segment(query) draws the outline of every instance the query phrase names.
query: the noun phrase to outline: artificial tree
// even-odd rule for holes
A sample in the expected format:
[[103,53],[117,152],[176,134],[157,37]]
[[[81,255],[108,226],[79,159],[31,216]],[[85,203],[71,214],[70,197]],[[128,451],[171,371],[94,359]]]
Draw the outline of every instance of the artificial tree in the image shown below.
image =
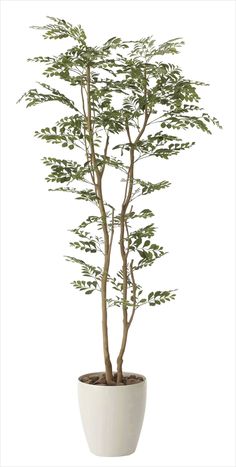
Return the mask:
[[[178,37],[157,46],[153,37],[124,41],[116,36],[97,46],[87,46],[85,33],[81,26],[74,26],[63,19],[49,17],[50,23],[44,26],[32,26],[43,31],[44,39],[73,39],[73,46],[56,56],[39,56],[28,60],[45,64],[43,75],[47,78],[59,78],[76,89],[76,101],[71,100],[57,89],[43,82],[38,83],[39,89],[31,89],[22,96],[28,107],[51,101],[59,102],[68,108],[69,113],[52,127],[47,127],[35,132],[35,136],[49,143],[61,145],[68,152],[73,150],[74,160],[44,157],[42,162],[52,170],[45,180],[60,185],[49,190],[73,193],[77,200],[82,200],[96,205],[96,212],[89,216],[72,231],[78,238],[70,245],[92,256],[101,253],[104,260],[102,265],[92,265],[83,258],[66,255],[66,259],[80,265],[82,274],[86,279],[73,281],[74,287],[88,295],[98,291],[101,296],[103,345],[105,368],[105,381],[107,385],[123,384],[123,358],[126,346],[128,333],[136,311],[139,307],[160,305],[175,298],[175,290],[152,291],[145,295],[142,286],[136,281],[140,270],[151,265],[165,254],[164,249],[152,241],[156,228],[149,218],[155,216],[150,209],[134,210],[134,201],[141,196],[146,196],[171,185],[168,181],[153,182],[141,179],[136,175],[138,162],[153,157],[167,159],[192,146],[194,142],[183,141],[176,131],[194,128],[210,133],[209,124],[220,126],[218,120],[209,116],[199,105],[200,98],[196,88],[207,84],[186,79],[177,65],[161,60],[165,54],[177,54],[184,41]],[[109,350],[108,327],[108,311],[110,307],[121,307],[123,320],[123,334],[117,360],[117,372],[113,372]],[[104,181],[107,167],[111,167],[122,174],[122,182],[118,185],[123,192],[121,205],[117,208],[104,195]],[[115,246],[119,245],[121,261],[117,273],[111,273],[110,263]],[[147,225],[134,227],[139,219],[148,219]],[[97,232],[93,229],[95,224]]]

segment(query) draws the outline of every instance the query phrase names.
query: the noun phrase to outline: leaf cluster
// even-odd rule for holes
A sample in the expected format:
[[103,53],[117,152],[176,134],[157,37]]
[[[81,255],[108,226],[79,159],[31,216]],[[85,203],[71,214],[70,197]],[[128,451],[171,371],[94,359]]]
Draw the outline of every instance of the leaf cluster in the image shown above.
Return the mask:
[[80,228],[71,229],[70,231],[77,235],[79,238],[79,240],[75,242],[70,242],[70,246],[72,246],[77,249],[84,250],[85,252],[96,253],[101,250],[101,245],[103,244],[103,240],[102,238],[97,236],[93,237],[89,232],[84,230],[80,227]]
[[161,305],[161,304],[167,302],[165,301],[170,301],[174,299],[175,299],[176,295],[174,292],[177,290],[175,289],[171,290],[163,291],[150,292],[148,296],[148,303],[150,306]]
[[27,103],[26,107],[30,107],[35,106],[42,103],[50,102],[54,101],[59,102],[63,104],[76,111],[78,111],[77,107],[75,105],[74,101],[68,98],[62,93],[56,89],[45,83],[38,82],[39,85],[48,91],[50,91],[50,93],[44,93],[40,92],[35,88],[36,89],[31,89],[22,95],[22,97],[17,101],[20,102],[23,98]]
[[171,184],[171,183],[165,180],[162,181],[158,183],[154,183],[147,181],[142,180],[138,178],[137,178],[135,179],[134,180],[134,184],[139,185],[141,188],[141,193],[142,195],[146,195],[158,190],[158,191],[165,188],[169,187]]
[[78,147],[77,141],[81,142],[80,141],[83,137],[82,126],[84,122],[82,118],[78,113],[74,115],[69,117],[65,117],[57,122],[56,121],[56,125],[51,128],[47,127],[42,129],[39,131],[35,131],[34,135],[38,138],[44,140],[49,143],[56,144],[60,144],[63,148],[68,147],[71,151],[76,146]]
[[53,158],[55,157],[43,157],[42,160],[45,165],[51,167],[51,172],[46,178],[46,182],[52,182],[61,183],[70,182],[74,180],[78,180],[85,181],[85,175],[90,172],[88,166],[83,166],[72,160]]
[[34,29],[45,31],[43,33],[43,38],[48,39],[61,39],[70,37],[74,39],[80,43],[85,43],[86,35],[84,31],[80,25],[74,26],[69,22],[59,18],[47,16],[48,19],[52,22],[44,26],[32,26],[33,30]]
[[134,271],[140,269],[144,267],[151,266],[155,260],[159,258],[165,254],[163,247],[156,244],[150,240],[154,236],[156,228],[153,223],[146,226],[136,230],[130,233],[128,238],[127,238],[129,246],[129,250],[138,253],[141,258],[138,262],[134,267]]
[[86,281],[76,280],[78,281],[73,281],[72,284],[75,288],[81,290],[79,291],[84,291],[86,295],[90,295],[91,294],[95,291],[99,291],[99,285],[98,281]]

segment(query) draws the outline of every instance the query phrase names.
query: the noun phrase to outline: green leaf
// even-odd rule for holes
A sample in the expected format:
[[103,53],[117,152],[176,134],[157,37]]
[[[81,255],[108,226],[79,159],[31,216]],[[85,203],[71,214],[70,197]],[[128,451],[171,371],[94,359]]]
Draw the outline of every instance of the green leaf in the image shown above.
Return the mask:
[[142,195],[146,195],[151,193],[157,190],[160,190],[168,187],[172,184],[170,182],[166,181],[165,180],[158,183],[152,183],[148,181],[144,181],[140,179],[134,179],[134,184],[139,185],[142,189]]
[[78,236],[79,240],[75,242],[70,242],[70,246],[71,246],[77,249],[84,250],[85,252],[96,253],[101,250],[100,249],[100,248],[103,243],[103,239],[97,236],[93,237],[90,233],[84,230],[80,227],[80,228],[69,230]]
[[52,22],[44,26],[31,26],[33,29],[45,31],[43,34],[43,38],[48,39],[61,39],[70,37],[82,44],[85,43],[86,36],[84,31],[80,25],[76,26],[72,26],[72,24],[68,22],[63,19],[49,16],[46,17]]
[[80,264],[81,266],[82,275],[86,277],[93,278],[91,279],[101,280],[102,276],[102,269],[98,266],[91,265],[85,262],[85,261],[75,257],[69,256],[65,256],[66,261],[69,261]]
[[75,145],[78,146],[77,142],[79,142],[81,137],[81,127],[83,123],[83,120],[79,114],[74,114],[76,115],[70,117],[64,118],[58,121],[55,126],[50,129],[49,127],[44,128],[39,131],[35,131],[35,136],[40,139],[44,140],[47,142],[54,144],[61,144],[63,148],[69,146],[69,149],[73,149]]
[[98,281],[92,281],[94,282],[89,281],[85,281],[77,280],[78,281],[73,281],[72,284],[75,288],[81,291],[85,292],[86,295],[90,295],[91,294],[95,291],[99,291],[98,286]]
[[[46,181],[51,182],[61,183],[70,182],[75,180],[79,180],[84,181],[85,179],[85,175],[90,171],[88,167],[85,167],[72,160],[61,159],[49,157],[43,157],[42,160],[43,164],[51,168],[51,173],[46,177]],[[81,194],[80,190],[78,193]]]
[[26,107],[29,107],[37,105],[43,103],[52,101],[56,101],[61,103],[69,107],[74,110],[78,111],[79,110],[75,107],[75,103],[59,91],[56,89],[45,83],[39,82],[38,83],[39,85],[44,88],[48,91],[50,91],[50,93],[44,94],[46,93],[41,93],[36,89],[31,89],[22,95],[22,97],[16,102],[19,102],[24,99],[27,103]]
[[168,301],[175,299],[176,295],[174,292],[178,289],[174,289],[172,290],[158,291],[149,293],[148,296],[147,300],[149,305],[151,306],[160,305]]

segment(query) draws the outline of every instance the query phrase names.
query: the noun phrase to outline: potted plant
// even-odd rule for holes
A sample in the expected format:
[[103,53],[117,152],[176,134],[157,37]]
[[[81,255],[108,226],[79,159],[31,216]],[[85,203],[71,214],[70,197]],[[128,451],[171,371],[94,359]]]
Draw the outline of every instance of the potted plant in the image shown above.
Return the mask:
[[[35,132],[35,136],[49,143],[60,145],[65,149],[65,159],[59,159],[53,156],[43,158],[43,162],[50,170],[46,180],[57,185],[52,191],[61,191],[74,194],[76,199],[90,203],[94,208],[84,221],[71,230],[76,239],[69,244],[83,255],[65,256],[67,260],[81,267],[82,278],[73,282],[73,286],[87,295],[98,293],[101,299],[101,306],[104,364],[104,372],[90,373],[79,377],[79,397],[82,420],[90,450],[98,456],[117,456],[131,454],[136,448],[144,416],[146,392],[146,381],[145,376],[123,372],[123,360],[130,328],[138,308],[160,305],[175,299],[175,289],[165,290],[145,291],[140,283],[142,270],[152,265],[165,254],[164,248],[154,242],[155,227],[152,221],[154,214],[149,208],[139,210],[136,206],[136,199],[166,188],[171,184],[167,181],[143,180],[138,173],[138,166],[151,157],[168,159],[191,147],[194,143],[182,139],[183,131],[194,128],[210,133],[209,124],[220,126],[218,120],[208,115],[199,105],[200,98],[196,89],[206,83],[186,79],[179,67],[164,60],[166,54],[177,54],[184,41],[177,37],[157,46],[153,37],[124,41],[118,37],[113,37],[100,46],[88,46],[85,33],[81,26],[74,26],[63,19],[48,17],[50,22],[44,26],[32,26],[43,31],[44,39],[73,39],[72,46],[57,56],[35,57],[28,60],[44,64],[43,75],[47,78],[59,78],[75,89],[75,101],[45,82],[38,83],[38,89],[31,89],[22,96],[28,107],[51,101],[59,102],[67,108],[66,114],[51,127],[47,127]],[[123,332],[115,370],[112,364],[109,351],[108,314],[113,307],[119,307],[123,324]],[[121,199],[120,205],[114,206],[105,194],[104,184],[108,168],[117,172],[116,190],[120,191]],[[112,255],[119,250],[120,264],[111,266]],[[73,157],[68,159],[67,154],[71,151]]]

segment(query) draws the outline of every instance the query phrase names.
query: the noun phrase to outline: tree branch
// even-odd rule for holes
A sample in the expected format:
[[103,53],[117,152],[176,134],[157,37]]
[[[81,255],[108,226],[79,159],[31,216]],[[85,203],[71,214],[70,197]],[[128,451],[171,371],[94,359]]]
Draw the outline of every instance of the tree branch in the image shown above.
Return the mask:
[[89,141],[91,153],[91,157],[93,168],[97,178],[95,187],[99,202],[99,207],[101,215],[104,240],[104,260],[101,284],[102,306],[102,320],[103,342],[104,359],[105,363],[107,384],[112,384],[112,366],[109,351],[108,331],[107,314],[107,283],[109,270],[111,250],[107,221],[107,216],[104,204],[102,186],[102,174],[98,168],[96,159],[94,146],[91,113],[91,101],[90,88],[91,84],[90,67],[91,66],[87,65],[87,118],[89,137]]
[[136,293],[137,287],[134,276],[133,267],[133,259],[130,264],[130,271],[132,286],[133,300],[133,304],[132,313],[129,320],[128,321],[128,328],[129,328],[131,324],[134,317],[134,316],[136,309]]
[[130,164],[127,176],[125,189],[125,193],[122,205],[120,220],[120,248],[122,260],[123,284],[123,333],[121,346],[119,354],[117,360],[117,382],[121,382],[123,377],[122,371],[123,357],[125,351],[126,345],[129,326],[128,323],[127,297],[128,287],[127,255],[125,248],[124,231],[125,233],[125,218],[126,212],[132,197],[134,173],[135,151],[135,146],[139,141],[143,134],[146,128],[149,117],[151,113],[147,108],[147,89],[146,68],[145,66],[144,77],[144,94],[145,102],[144,119],[143,124],[133,144],[132,142],[128,122],[126,122],[126,129],[128,137],[130,144]]
[[[109,134],[107,133],[105,146],[104,149],[104,158],[108,157],[107,156],[108,149],[109,145]],[[103,166],[101,170],[102,175],[103,175],[106,163],[105,165],[105,160]]]

